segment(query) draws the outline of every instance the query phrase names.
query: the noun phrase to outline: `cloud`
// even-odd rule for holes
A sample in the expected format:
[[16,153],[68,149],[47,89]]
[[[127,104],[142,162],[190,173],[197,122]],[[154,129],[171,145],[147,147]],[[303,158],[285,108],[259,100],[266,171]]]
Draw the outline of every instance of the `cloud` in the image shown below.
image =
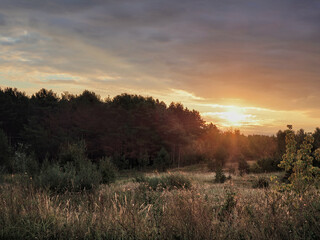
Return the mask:
[[[256,106],[262,109],[270,109],[278,111],[305,111],[309,117],[319,111],[320,68],[320,2],[315,0],[302,1],[298,0],[268,1],[247,0],[243,1],[233,0],[220,1],[216,0],[187,1],[126,0],[122,1],[82,0],[53,1],[33,0],[1,0],[0,5],[0,72],[11,73],[1,77],[20,83],[11,71],[28,73],[27,81],[31,84],[43,81],[40,76],[54,74],[67,74],[76,79],[65,80],[58,78],[50,80],[50,86],[58,90],[64,85],[93,89],[109,89],[114,92],[124,91],[158,93],[169,99],[176,99],[172,91],[194,106],[200,101],[225,105],[229,103],[244,106]],[[198,106],[201,110],[206,111],[204,106]]]

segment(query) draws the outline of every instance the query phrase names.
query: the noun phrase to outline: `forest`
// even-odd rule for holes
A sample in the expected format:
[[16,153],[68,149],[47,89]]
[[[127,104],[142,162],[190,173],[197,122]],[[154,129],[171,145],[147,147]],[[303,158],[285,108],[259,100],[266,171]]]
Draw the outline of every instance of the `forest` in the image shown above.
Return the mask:
[[[60,97],[51,90],[42,89],[30,97],[23,92],[10,88],[0,89],[0,129],[6,137],[12,149],[22,146],[27,153],[34,156],[40,164],[45,159],[52,161],[57,160],[59,152],[69,144],[84,141],[87,155],[93,162],[103,157],[111,157],[112,161],[121,169],[145,168],[154,166],[157,155],[162,148],[169,156],[168,162],[164,163],[167,167],[182,166],[208,161],[218,152],[223,152],[227,161],[234,162],[242,157],[248,160],[256,160],[269,158],[279,162],[285,150],[285,131],[280,130],[275,136],[249,135],[245,136],[238,130],[221,131],[214,124],[205,122],[197,111],[186,108],[180,103],[172,103],[168,106],[157,99],[135,95],[123,94],[110,98],[104,99],[92,92],[85,90],[81,95],[73,95],[65,92]],[[320,131],[318,127],[313,134],[315,139],[314,148],[320,147]],[[301,144],[306,134],[302,128],[296,134],[297,142]],[[0,164],[4,165],[5,161],[3,158]]]

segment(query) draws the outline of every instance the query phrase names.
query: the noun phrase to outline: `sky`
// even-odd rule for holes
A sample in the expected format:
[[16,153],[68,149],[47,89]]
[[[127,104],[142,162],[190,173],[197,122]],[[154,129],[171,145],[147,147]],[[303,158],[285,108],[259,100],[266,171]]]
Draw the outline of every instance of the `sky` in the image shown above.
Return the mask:
[[129,93],[155,97],[166,102],[180,102],[190,109],[198,110],[206,121],[211,122],[223,129],[239,129],[246,134],[274,134],[280,129],[285,129],[287,124],[292,124],[295,129],[303,128],[307,131],[313,131],[320,123],[320,0],[314,0],[142,0],[0,0],[0,87],[15,87],[30,95],[42,88],[51,89],[58,93],[66,91],[77,94],[86,89],[96,92],[102,97],[113,96],[123,93]]

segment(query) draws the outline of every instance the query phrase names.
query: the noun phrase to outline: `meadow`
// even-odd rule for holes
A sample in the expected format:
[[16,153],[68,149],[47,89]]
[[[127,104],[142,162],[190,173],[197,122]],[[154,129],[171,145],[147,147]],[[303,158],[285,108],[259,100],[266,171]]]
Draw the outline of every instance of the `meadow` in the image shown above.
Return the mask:
[[0,239],[193,239],[320,239],[320,206],[319,193],[320,171],[320,127],[312,133],[307,133],[302,129],[295,132],[290,124],[285,131],[279,130],[275,136],[253,135],[244,136],[239,130],[222,131],[211,123],[206,123],[197,111],[186,108],[181,103],[172,103],[168,106],[156,98],[125,94],[103,100],[93,92],[85,91],[79,95],[65,94],[60,97],[51,90],[42,89],[30,97],[16,89],[7,88],[0,91],[0,124]]
[[[275,189],[275,183],[269,181],[271,176],[282,177],[283,173],[277,173],[247,174],[241,177],[236,173],[231,175],[225,183],[214,183],[215,174],[207,170],[205,165],[196,165],[178,169],[172,169],[165,173],[122,171],[116,182],[108,185],[101,184],[96,190],[90,191],[57,193],[34,186],[33,179],[25,175],[5,175],[0,186],[0,239],[7,239],[317,239],[320,235],[320,207],[319,190],[313,189],[300,196],[292,192],[280,192]],[[264,179],[271,183],[268,187],[255,185],[259,179]]]

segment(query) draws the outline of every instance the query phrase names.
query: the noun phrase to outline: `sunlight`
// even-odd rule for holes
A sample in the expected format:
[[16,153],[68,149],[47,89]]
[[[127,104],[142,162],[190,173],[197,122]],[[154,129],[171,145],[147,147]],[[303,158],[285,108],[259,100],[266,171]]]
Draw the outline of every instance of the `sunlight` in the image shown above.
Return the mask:
[[247,121],[251,116],[250,114],[244,114],[238,111],[234,110],[231,110],[227,112],[222,112],[219,117],[227,121],[226,124],[232,126],[239,126],[243,125],[243,123]]
[[202,114],[203,116],[207,116],[211,118],[211,121],[213,121],[219,124],[223,127],[238,127],[252,125],[259,125],[259,121],[260,120],[256,119],[256,115],[251,114],[243,112],[243,109],[239,107],[231,106],[226,106],[226,111],[218,112],[207,112]]

